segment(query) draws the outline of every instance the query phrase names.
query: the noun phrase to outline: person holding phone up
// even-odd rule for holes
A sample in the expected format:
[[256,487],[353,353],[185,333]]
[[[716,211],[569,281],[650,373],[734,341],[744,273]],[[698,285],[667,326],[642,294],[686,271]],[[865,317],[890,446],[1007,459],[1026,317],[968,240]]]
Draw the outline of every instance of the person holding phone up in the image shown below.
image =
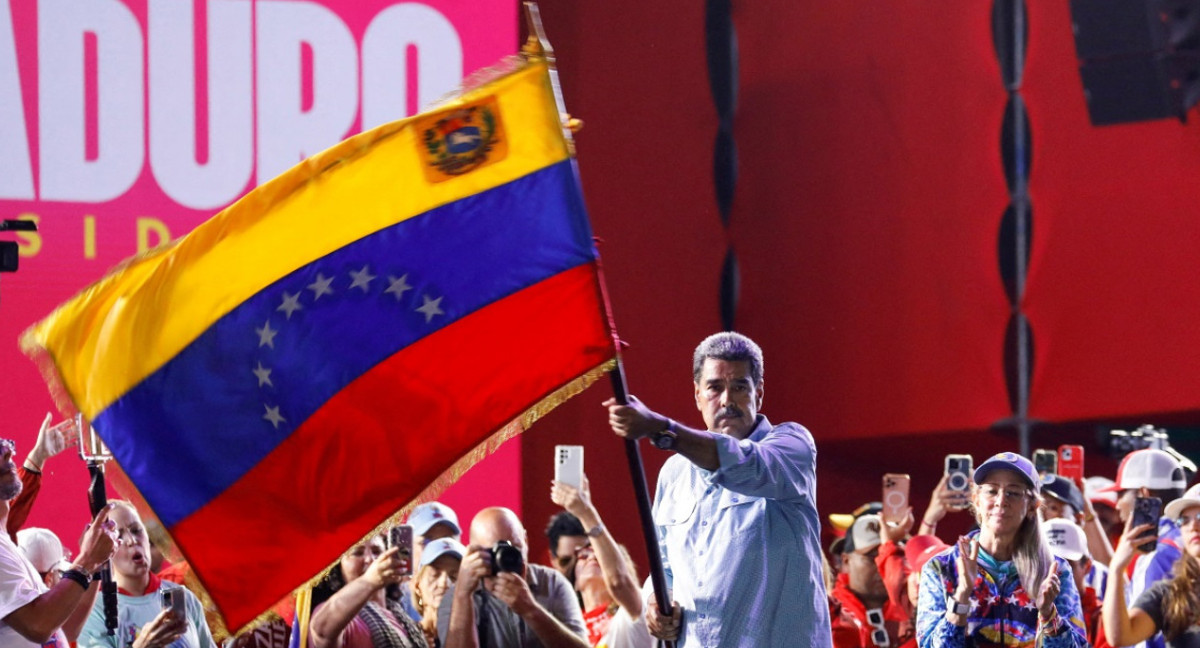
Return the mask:
[[403,610],[399,602],[386,596],[387,588],[397,588],[407,574],[402,564],[399,546],[386,549],[383,536],[378,535],[350,549],[331,570],[326,580],[334,594],[314,609],[310,627],[312,648],[427,648],[425,633]]
[[971,501],[980,529],[959,539],[951,549],[928,560],[922,570],[917,619],[917,640],[920,648],[957,648],[970,645],[1041,646],[1048,648],[1082,648],[1087,645],[1079,597],[1067,563],[1051,554],[1041,534],[1037,510],[1040,504],[1038,474],[1029,460],[1009,451],[992,456],[974,471]]
[[1200,560],[1200,484],[1188,490],[1182,497],[1172,501],[1165,507],[1165,517],[1178,526],[1183,553],[1175,564],[1173,576],[1155,583],[1134,601],[1131,609],[1127,609],[1124,585],[1126,570],[1137,554],[1155,546],[1157,532],[1156,523],[1135,524],[1131,517],[1115,551],[1110,566],[1111,587],[1103,605],[1102,615],[1106,639],[1114,646],[1128,646],[1145,641],[1162,632],[1167,648],[1193,648],[1200,645]]
[[[117,543],[110,564],[118,589],[119,626],[114,637],[107,634],[102,597],[97,596],[77,642],[80,648],[162,648],[168,646],[179,648],[216,648],[200,602],[193,594],[181,585],[161,579],[150,570],[150,541],[141,517],[131,503],[124,501],[111,501],[109,519],[115,523]],[[164,593],[178,591],[182,599],[176,607],[163,607]],[[99,582],[92,582],[92,588],[99,588]]]

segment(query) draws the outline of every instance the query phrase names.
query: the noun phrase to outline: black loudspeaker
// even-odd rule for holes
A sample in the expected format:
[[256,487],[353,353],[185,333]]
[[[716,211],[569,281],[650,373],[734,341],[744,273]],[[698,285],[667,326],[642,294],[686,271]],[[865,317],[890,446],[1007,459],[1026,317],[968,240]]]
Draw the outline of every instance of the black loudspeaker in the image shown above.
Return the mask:
[[1070,0],[1077,57],[1090,119],[1094,125],[1125,123],[1173,117],[1183,120],[1188,109],[1200,100],[1200,0]]

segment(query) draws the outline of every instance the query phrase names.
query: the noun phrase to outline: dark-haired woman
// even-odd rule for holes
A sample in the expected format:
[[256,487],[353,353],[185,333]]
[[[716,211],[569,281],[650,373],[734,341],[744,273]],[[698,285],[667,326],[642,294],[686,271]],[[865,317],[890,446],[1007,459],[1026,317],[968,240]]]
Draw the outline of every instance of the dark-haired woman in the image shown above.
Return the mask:
[[382,536],[377,536],[368,542],[357,545],[344,555],[332,571],[328,580],[334,590],[332,596],[314,610],[310,626],[312,648],[427,648],[424,634],[418,625],[406,615],[398,602],[386,596],[387,587],[398,586],[403,577],[398,547],[385,550]]
[[1165,517],[1179,526],[1182,555],[1175,564],[1173,577],[1156,582],[1143,592],[1128,610],[1125,603],[1126,570],[1141,546],[1148,544],[1153,548],[1157,535],[1156,524],[1127,526],[1114,553],[1110,566],[1109,583],[1102,614],[1106,639],[1114,646],[1128,646],[1147,640],[1162,631],[1167,648],[1191,648],[1200,644],[1200,570],[1200,484],[1188,490],[1182,497],[1169,503],[1164,510]]

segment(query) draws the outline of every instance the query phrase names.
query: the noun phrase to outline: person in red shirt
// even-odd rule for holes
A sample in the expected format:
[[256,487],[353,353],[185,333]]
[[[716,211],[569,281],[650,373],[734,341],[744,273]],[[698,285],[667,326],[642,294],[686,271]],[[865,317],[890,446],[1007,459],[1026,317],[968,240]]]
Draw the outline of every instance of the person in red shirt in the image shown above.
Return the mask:
[[913,522],[910,511],[906,524],[886,527],[879,515],[865,515],[858,518],[847,532],[843,547],[844,573],[839,575],[831,596],[833,600],[832,621],[835,648],[916,648],[912,609],[904,586],[907,575],[903,553],[898,543],[907,533]]

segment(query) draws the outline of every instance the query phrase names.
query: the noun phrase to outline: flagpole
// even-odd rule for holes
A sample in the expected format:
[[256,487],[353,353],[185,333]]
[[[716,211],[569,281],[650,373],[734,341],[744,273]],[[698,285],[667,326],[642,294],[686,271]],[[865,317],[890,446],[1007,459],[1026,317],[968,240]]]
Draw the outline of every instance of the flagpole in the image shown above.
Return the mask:
[[[671,614],[672,602],[667,588],[664,567],[656,530],[653,522],[651,502],[640,447],[636,440],[625,439],[624,446],[633,484],[643,536],[648,555],[650,577],[659,611]],[[560,120],[571,155],[575,154],[572,133],[583,127],[580,120],[571,118],[565,108],[558,79],[553,49],[546,37],[537,3],[527,0],[524,4],[529,33],[527,41],[522,50],[526,54],[542,57],[547,63],[556,105],[560,115]],[[618,346],[616,365],[610,376],[615,399],[622,405],[628,405],[628,388]],[[660,640],[659,644],[673,648],[674,642]],[[603,300],[608,303],[607,294]],[[602,280],[600,288],[604,291]]]

